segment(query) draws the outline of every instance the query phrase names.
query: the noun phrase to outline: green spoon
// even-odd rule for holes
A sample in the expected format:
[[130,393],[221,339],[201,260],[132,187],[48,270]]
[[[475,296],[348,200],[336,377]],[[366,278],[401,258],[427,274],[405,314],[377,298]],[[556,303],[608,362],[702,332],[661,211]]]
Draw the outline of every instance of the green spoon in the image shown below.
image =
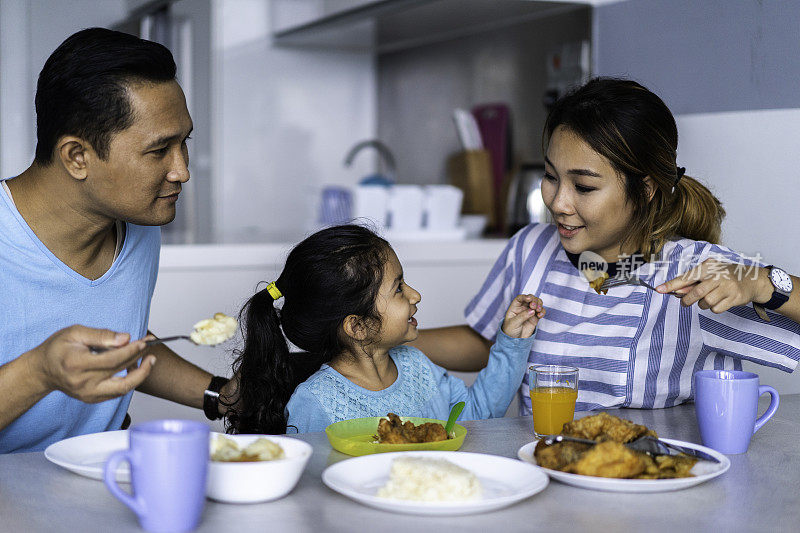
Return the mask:
[[465,402],[462,401],[457,403],[452,407],[449,415],[448,420],[445,426],[445,430],[447,434],[449,439],[455,438],[454,426],[457,419],[463,410],[465,406]]

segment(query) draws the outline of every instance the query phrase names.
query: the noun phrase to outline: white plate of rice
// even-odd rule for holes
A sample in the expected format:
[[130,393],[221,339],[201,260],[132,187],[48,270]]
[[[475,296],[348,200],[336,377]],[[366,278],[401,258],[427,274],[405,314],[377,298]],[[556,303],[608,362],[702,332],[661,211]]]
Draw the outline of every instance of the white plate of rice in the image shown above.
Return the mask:
[[548,485],[548,477],[537,467],[509,458],[486,454],[462,452],[421,451],[374,454],[348,459],[329,466],[322,474],[323,482],[331,489],[364,505],[397,513],[429,515],[460,515],[480,513],[505,507],[542,491]]

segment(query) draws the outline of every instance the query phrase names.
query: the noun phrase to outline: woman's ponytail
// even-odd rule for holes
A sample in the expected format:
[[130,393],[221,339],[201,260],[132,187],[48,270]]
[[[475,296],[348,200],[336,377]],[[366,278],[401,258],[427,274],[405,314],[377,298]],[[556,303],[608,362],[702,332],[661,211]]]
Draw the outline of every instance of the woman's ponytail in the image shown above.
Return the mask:
[[718,243],[721,237],[721,225],[726,213],[721,203],[708,188],[695,179],[685,175],[675,187],[678,221],[674,234],[694,240]]
[[721,203],[712,192],[696,179],[685,175],[673,186],[669,185],[669,179],[655,177],[653,181],[657,188],[654,198],[642,207],[641,215],[633,226],[629,238],[629,242],[636,243],[644,258],[653,258],[662,248],[667,241],[677,236],[699,241],[718,243],[721,236],[721,225],[725,215],[725,211]]
[[289,362],[289,350],[281,329],[278,313],[274,307],[274,299],[265,288],[258,292],[248,300],[240,313],[244,340],[243,350],[235,352],[238,357],[233,364],[233,372],[239,386],[234,394],[235,401],[227,416],[227,431],[235,433],[256,433],[281,434],[286,432],[285,407],[293,391],[292,371]]

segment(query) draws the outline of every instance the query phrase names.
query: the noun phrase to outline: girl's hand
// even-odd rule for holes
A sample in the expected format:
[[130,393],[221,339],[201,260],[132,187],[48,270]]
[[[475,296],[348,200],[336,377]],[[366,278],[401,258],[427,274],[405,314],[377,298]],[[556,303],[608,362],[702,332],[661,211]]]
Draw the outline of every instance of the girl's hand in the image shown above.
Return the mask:
[[539,320],[545,316],[545,310],[542,304],[542,300],[530,294],[523,294],[514,298],[507,311],[502,327],[503,332],[510,337],[517,338],[527,338],[531,336],[535,330]]
[[659,293],[666,293],[676,291],[682,294],[681,304],[688,307],[696,302],[701,309],[709,309],[713,312],[719,314],[735,306],[745,305],[751,302],[762,303],[769,300],[773,290],[766,269],[760,267],[722,262],[715,259],[708,259],[696,267],[656,288]]

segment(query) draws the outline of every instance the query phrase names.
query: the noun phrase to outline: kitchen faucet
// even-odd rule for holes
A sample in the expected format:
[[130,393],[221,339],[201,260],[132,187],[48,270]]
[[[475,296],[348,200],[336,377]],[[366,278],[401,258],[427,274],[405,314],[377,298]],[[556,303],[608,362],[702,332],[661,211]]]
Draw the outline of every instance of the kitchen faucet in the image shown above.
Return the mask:
[[359,142],[351,148],[346,157],[344,163],[346,167],[350,166],[358,153],[365,148],[374,148],[378,153],[381,160],[385,163],[387,170],[385,177],[390,183],[394,183],[396,176],[396,168],[395,159],[389,148],[383,143],[376,139],[372,139]]

